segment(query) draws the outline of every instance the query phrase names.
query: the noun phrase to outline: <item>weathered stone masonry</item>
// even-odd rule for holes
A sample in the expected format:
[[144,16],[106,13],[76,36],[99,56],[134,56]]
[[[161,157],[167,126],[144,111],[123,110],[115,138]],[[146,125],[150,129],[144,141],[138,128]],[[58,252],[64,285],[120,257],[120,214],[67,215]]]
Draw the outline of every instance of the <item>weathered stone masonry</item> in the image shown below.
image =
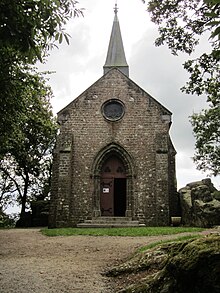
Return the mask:
[[60,125],[60,132],[54,153],[51,199],[49,223],[50,227],[74,226],[85,221],[116,217],[124,218],[129,223],[133,222],[147,225],[169,225],[171,216],[177,215],[178,209],[175,169],[175,150],[170,139],[169,132],[171,121],[171,112],[142,89],[129,78],[129,69],[125,56],[117,14],[117,5],[114,10],[115,14],[103,76],[77,98],[58,113],[58,121]]
[[[127,165],[127,209],[127,215],[147,225],[169,225],[170,211],[174,214],[176,207],[170,203],[175,203],[175,162],[175,151],[170,140],[169,131],[171,120],[171,113],[143,90],[117,69],[115,67],[105,75],[65,108],[57,114],[60,125],[60,133],[54,154],[53,183],[50,226],[74,226],[78,223],[91,218],[100,216],[99,196],[100,192],[100,168],[108,152],[117,156]],[[113,122],[106,120],[102,113],[102,104],[111,99],[118,99],[124,104],[125,112],[123,118]],[[101,153],[103,158],[97,164],[96,162]]]

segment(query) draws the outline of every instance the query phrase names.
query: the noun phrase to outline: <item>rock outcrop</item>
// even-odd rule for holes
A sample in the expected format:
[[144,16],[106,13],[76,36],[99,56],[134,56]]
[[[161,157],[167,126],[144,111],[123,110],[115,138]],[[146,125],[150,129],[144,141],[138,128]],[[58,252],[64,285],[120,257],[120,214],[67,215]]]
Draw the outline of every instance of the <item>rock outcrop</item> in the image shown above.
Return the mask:
[[219,234],[216,234],[196,239],[160,245],[152,249],[142,252],[128,260],[128,261],[108,271],[107,275],[115,278],[117,284],[119,281],[118,293],[159,293],[157,292],[164,293],[192,293],[196,292],[205,293],[210,292],[215,293],[220,292],[220,238]]
[[182,213],[182,224],[188,226],[206,227],[210,227],[220,225],[220,192],[215,188],[210,179],[203,179],[203,180],[187,184],[185,187],[179,190],[180,202]]

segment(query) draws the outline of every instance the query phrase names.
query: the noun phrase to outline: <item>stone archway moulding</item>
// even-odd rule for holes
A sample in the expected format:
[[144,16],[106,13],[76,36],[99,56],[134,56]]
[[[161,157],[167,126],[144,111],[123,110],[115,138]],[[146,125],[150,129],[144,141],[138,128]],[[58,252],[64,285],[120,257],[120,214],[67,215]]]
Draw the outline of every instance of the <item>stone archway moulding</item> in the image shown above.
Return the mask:
[[94,160],[91,171],[91,178],[93,178],[94,185],[93,200],[93,217],[97,218],[101,216],[100,205],[100,177],[101,169],[103,164],[110,156],[114,155],[121,159],[124,164],[126,170],[127,186],[127,193],[126,210],[126,214],[125,212],[126,217],[132,217],[133,205],[133,180],[136,176],[135,167],[133,160],[130,154],[120,145],[115,143],[112,143],[107,145],[99,151]]

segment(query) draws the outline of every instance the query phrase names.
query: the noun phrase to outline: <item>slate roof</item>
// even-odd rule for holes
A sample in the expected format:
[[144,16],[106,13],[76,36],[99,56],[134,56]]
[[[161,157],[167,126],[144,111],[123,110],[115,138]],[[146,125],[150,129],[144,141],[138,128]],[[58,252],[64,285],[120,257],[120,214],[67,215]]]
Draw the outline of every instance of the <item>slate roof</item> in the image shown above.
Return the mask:
[[113,23],[112,30],[109,43],[107,55],[104,67],[104,74],[114,67],[115,67],[122,71],[125,75],[129,76],[129,68],[126,60],[124,48],[121,33],[119,22],[117,14],[118,11],[117,4],[114,5],[116,5],[114,10],[115,14],[115,15]]

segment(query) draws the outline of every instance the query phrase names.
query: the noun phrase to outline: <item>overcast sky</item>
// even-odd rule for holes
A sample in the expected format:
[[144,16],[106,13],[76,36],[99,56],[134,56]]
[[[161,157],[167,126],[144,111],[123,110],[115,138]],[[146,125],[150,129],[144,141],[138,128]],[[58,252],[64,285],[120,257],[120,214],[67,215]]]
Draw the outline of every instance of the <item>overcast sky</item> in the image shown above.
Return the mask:
[[[174,57],[165,46],[159,48],[154,46],[154,41],[157,35],[157,28],[151,21],[145,5],[139,0],[117,0],[119,10],[118,14],[122,35],[126,57],[129,67],[131,79],[166,107],[173,113],[173,122],[171,128],[171,137],[174,145],[177,151],[176,162],[178,189],[185,186],[189,182],[200,180],[208,176],[204,173],[197,171],[192,159],[194,152],[194,140],[192,132],[192,128],[188,117],[194,112],[200,111],[205,105],[205,100],[200,97],[192,96],[181,93],[180,87],[183,86],[188,76],[182,67],[183,62],[189,57],[185,55]],[[50,77],[49,84],[51,85],[54,95],[52,103],[55,114],[79,95],[103,75],[103,66],[105,61],[114,15],[113,8],[115,4],[115,0],[79,0],[79,8],[84,8],[84,17],[76,18],[70,21],[65,29],[71,36],[70,45],[64,44],[60,45],[58,49],[54,49],[51,53],[46,64],[39,66],[40,70],[45,71],[49,70],[54,72]],[[219,189],[219,178],[211,178],[217,189]],[[204,48],[199,49],[201,53]]]

